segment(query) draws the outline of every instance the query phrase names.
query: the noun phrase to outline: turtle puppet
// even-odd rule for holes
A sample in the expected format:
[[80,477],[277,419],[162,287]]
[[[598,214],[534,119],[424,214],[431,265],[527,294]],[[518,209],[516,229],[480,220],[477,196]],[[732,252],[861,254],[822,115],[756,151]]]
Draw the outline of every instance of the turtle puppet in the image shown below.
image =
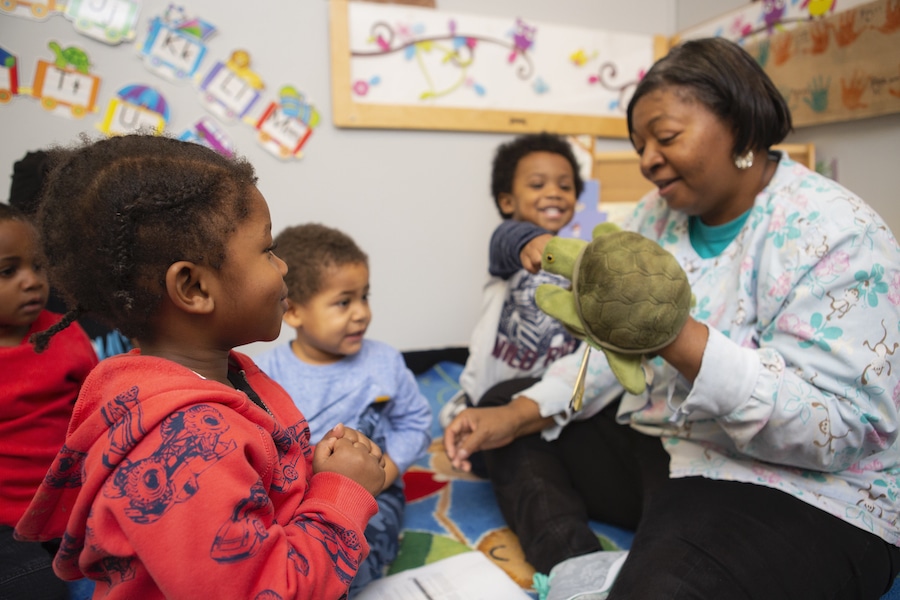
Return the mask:
[[554,237],[547,243],[542,258],[542,269],[571,279],[571,290],[550,284],[541,284],[536,291],[536,302],[541,310],[560,321],[577,337],[588,343],[581,366],[572,400],[574,411],[581,408],[588,357],[591,347],[602,349],[615,376],[628,392],[639,395],[646,389],[646,382],[642,364],[644,356],[658,351],[674,340],[687,320],[692,302],[691,288],[685,273],[675,258],[656,243],[637,233],[622,230],[616,224],[606,222],[594,228],[591,241]]

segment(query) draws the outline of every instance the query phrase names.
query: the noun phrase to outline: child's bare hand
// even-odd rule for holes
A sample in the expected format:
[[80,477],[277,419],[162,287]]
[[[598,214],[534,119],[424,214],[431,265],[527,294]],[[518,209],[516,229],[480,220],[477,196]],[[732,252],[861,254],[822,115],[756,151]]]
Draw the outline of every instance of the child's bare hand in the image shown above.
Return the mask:
[[347,427],[342,424],[338,424],[324,436],[323,441],[330,438],[340,439],[345,438],[353,442],[361,444],[368,448],[369,452],[378,459],[380,465],[384,468],[385,462],[382,449],[362,433],[354,429]]
[[364,435],[365,441],[355,441],[349,436],[326,436],[315,448],[313,459],[313,472],[334,472],[348,477],[361,485],[374,496],[383,490],[385,474],[383,463],[384,459],[380,452],[376,455],[370,451],[370,442]]
[[542,264],[542,256],[546,245],[553,235],[548,233],[537,236],[531,240],[525,245],[520,253],[520,258],[523,268],[532,273],[536,273],[541,270]]

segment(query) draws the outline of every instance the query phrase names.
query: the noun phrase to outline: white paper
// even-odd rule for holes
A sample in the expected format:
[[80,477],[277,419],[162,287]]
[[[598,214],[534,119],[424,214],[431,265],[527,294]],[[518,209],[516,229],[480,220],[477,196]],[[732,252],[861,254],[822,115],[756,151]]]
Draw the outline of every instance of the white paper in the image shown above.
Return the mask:
[[357,596],[357,600],[495,600],[499,598],[506,600],[532,600],[530,596],[503,571],[481,552],[470,551],[417,568],[407,570],[372,582]]

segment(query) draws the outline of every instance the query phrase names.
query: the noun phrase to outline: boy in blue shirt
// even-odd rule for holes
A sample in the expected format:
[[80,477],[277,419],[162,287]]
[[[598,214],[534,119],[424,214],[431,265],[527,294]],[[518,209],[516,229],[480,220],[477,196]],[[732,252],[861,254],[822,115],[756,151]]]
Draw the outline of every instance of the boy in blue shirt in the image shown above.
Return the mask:
[[313,444],[340,422],[358,430],[378,444],[384,451],[386,477],[383,491],[375,496],[380,510],[370,521],[365,533],[371,553],[360,567],[348,594],[351,599],[371,581],[382,576],[385,568],[396,558],[405,503],[401,475],[425,451],[431,440],[431,412],[427,399],[420,393],[413,374],[407,369],[401,354],[389,345],[364,337],[372,316],[368,301],[369,287],[368,258],[350,237],[339,231],[319,224],[305,224],[284,229],[275,239],[278,254],[287,264],[288,307],[283,321],[296,330],[296,339],[258,356],[255,361],[269,376],[284,387],[307,418]]

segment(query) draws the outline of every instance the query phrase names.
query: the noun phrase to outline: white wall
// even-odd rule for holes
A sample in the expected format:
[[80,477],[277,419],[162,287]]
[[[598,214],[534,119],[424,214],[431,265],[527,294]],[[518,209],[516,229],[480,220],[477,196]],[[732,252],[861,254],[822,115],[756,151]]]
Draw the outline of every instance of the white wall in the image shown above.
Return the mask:
[[[353,236],[370,257],[374,319],[369,334],[404,350],[466,345],[479,310],[481,287],[486,279],[488,238],[499,219],[489,193],[489,165],[496,146],[512,137],[500,134],[338,129],[331,124],[328,16],[327,0],[269,0],[252,3],[192,0],[183,3],[192,13],[208,19],[221,31],[208,42],[212,57],[225,60],[232,50],[243,47],[250,52],[253,67],[272,88],[291,82],[316,102],[325,120],[308,142],[303,160],[283,164],[257,147],[250,126],[238,124],[227,127],[239,150],[253,161],[260,177],[260,188],[270,203],[275,229],[305,221],[318,221],[342,229]],[[104,77],[100,107],[104,110],[110,97],[125,84],[141,83],[158,88],[173,107],[170,129],[177,134],[204,114],[190,86],[170,84],[145,69],[133,47],[109,47],[80,36],[60,14],[40,23],[0,14],[0,45],[20,58],[20,82],[30,87],[37,58],[49,59],[48,40],[82,46],[95,64],[93,72]],[[538,21],[641,33],[668,33],[674,29],[673,0],[634,0],[625,6],[614,0],[491,0],[439,0],[440,10],[496,16],[517,16]],[[32,98],[15,98],[9,105],[0,105],[0,173],[12,173],[12,164],[29,150],[55,143],[69,143],[84,129],[94,134],[99,112],[80,121],[49,115]],[[140,23],[164,10],[168,0],[144,0]],[[0,181],[0,200],[6,198],[8,188],[4,177]],[[254,344],[246,350],[253,354],[267,345]],[[628,147],[618,139],[609,148]]]
[[[184,3],[190,11],[213,22],[221,32],[209,42],[211,56],[223,60],[234,48],[247,48],[255,69],[272,88],[291,82],[312,98],[323,113],[324,122],[309,141],[303,160],[282,164],[257,147],[251,127],[241,124],[227,126],[238,147],[257,167],[262,191],[269,201],[276,229],[303,221],[317,221],[346,230],[370,254],[374,318],[369,335],[405,350],[465,345],[479,309],[481,287],[486,277],[488,237],[499,219],[488,192],[490,163],[495,147],[512,136],[480,133],[336,129],[331,123],[327,0],[267,0],[249,4],[216,0],[193,0]],[[625,4],[614,0],[438,0],[440,10],[496,16],[519,16],[537,21],[633,32],[669,34],[744,3],[736,0],[633,0]],[[132,47],[109,47],[80,36],[60,14],[40,23],[0,14],[0,45],[20,57],[20,81],[30,87],[36,58],[49,59],[48,40],[84,46],[104,82],[100,105],[103,110],[113,93],[125,84],[141,83],[157,87],[172,104],[171,131],[178,133],[204,114],[191,86],[170,84],[146,70]],[[814,141],[824,159],[838,158],[838,179],[875,205],[896,232],[900,231],[900,207],[894,210],[888,196],[900,188],[900,170],[895,165],[900,143],[900,114],[888,117],[801,130],[788,141]],[[0,172],[11,173],[13,163],[31,149],[73,141],[83,129],[94,135],[99,113],[78,121],[45,114],[34,99],[18,98],[0,108]],[[168,0],[143,0],[142,21],[163,11]],[[631,148],[625,140],[603,140],[599,148],[611,150]],[[268,345],[256,343],[246,350],[253,354]],[[7,187],[0,179],[0,199],[5,199]]]

